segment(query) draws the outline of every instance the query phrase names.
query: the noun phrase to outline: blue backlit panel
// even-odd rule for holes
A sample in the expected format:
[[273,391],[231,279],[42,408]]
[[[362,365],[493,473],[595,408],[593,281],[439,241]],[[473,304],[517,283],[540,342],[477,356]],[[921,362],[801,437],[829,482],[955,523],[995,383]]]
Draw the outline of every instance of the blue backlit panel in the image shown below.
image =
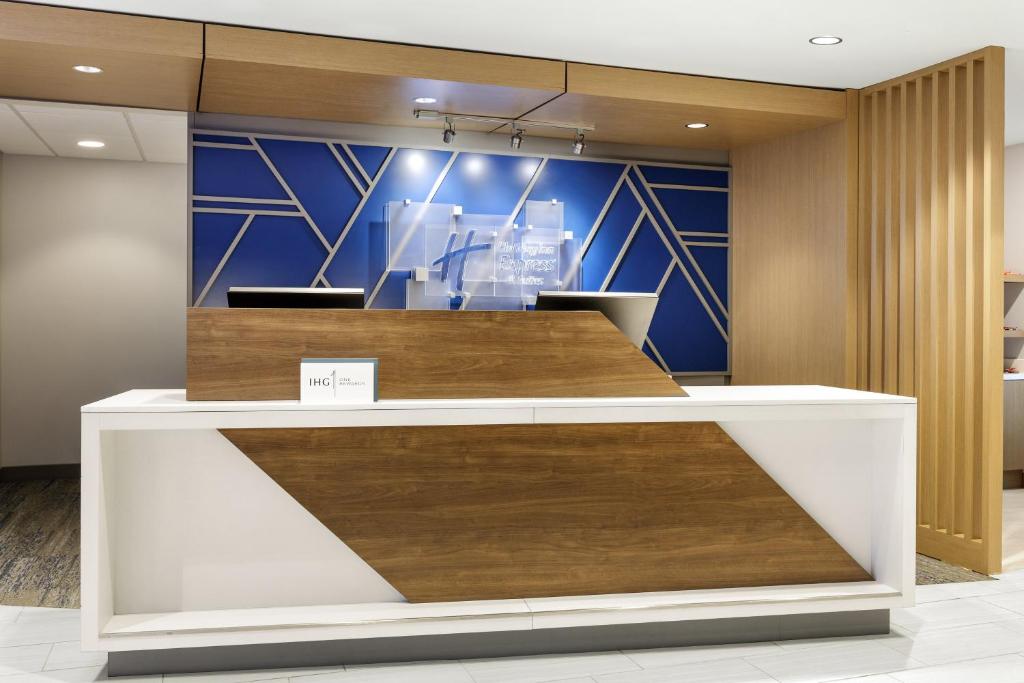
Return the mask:
[[646,217],[640,225],[623,258],[608,288],[610,291],[623,292],[657,292],[659,285],[672,261],[671,255],[666,249],[652,223]]
[[361,197],[359,189],[355,187],[328,145],[324,143],[269,139],[256,140],[329,243],[335,242],[354,211]]
[[303,218],[256,215],[211,288],[203,304],[209,306],[227,306],[227,289],[231,286],[261,286],[306,287],[312,282],[326,255],[327,251]]
[[583,289],[589,291],[598,291],[601,287],[632,229],[641,213],[641,206],[632,193],[627,190],[620,190],[617,194],[601,222],[592,235],[590,243],[583,260]]
[[[677,373],[722,373],[728,370],[728,169],[566,157],[423,149],[252,135],[213,131],[193,135],[192,295],[195,306],[225,306],[228,286],[305,286],[364,287],[373,308],[404,308],[409,271],[386,271],[385,214],[387,203],[407,201],[461,206],[464,213],[506,217],[524,227],[526,200],[562,202],[564,229],[587,246],[580,267],[584,291],[654,291],[661,297],[644,352],[666,370]],[[488,297],[479,297],[473,306],[488,306]]]

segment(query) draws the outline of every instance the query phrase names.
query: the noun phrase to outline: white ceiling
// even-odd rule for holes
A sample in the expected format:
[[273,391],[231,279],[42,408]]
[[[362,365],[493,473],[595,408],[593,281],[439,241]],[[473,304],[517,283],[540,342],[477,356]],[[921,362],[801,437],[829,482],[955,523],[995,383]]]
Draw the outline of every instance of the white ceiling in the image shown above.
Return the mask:
[[[185,163],[187,158],[187,115],[183,113],[85,105],[7,100],[0,99],[0,153],[170,163]],[[99,140],[106,144],[101,150],[78,147],[79,140]]]
[[[1024,3],[1020,0],[635,0],[518,0],[510,4],[460,0],[411,1],[407,0],[292,0],[288,2],[241,0],[47,0],[39,4],[57,4],[298,31],[460,48],[715,76],[839,88],[860,88],[991,44],[1008,47],[1007,142],[1024,142]],[[834,34],[845,38],[840,46],[816,48],[807,42],[811,35]]]

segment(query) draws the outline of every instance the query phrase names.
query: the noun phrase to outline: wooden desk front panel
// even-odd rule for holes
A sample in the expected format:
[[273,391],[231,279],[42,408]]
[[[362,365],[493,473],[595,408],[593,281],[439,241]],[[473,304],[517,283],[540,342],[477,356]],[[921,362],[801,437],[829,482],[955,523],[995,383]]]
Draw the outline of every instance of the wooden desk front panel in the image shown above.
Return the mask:
[[871,580],[868,574],[714,422],[697,423],[543,424],[422,427],[221,430],[223,434],[297,501],[412,602],[474,600],[641,592]]
[[677,385],[599,312],[338,310],[190,308],[188,312],[187,400],[298,400],[301,357],[378,357],[380,399],[573,397],[657,397],[686,395]]

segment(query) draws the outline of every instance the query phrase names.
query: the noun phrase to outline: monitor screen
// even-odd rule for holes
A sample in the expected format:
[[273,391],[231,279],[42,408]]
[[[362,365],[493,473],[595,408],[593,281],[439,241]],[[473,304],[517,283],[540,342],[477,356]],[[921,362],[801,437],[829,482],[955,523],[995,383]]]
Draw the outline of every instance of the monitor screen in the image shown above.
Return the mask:
[[364,288],[298,288],[276,287],[230,287],[227,294],[228,304],[230,308],[297,308],[318,309],[329,308],[362,309],[364,305]]
[[658,302],[658,295],[651,293],[588,292],[562,291],[540,291],[537,296],[536,310],[577,311],[581,310],[598,311],[602,313],[639,348],[642,348]]

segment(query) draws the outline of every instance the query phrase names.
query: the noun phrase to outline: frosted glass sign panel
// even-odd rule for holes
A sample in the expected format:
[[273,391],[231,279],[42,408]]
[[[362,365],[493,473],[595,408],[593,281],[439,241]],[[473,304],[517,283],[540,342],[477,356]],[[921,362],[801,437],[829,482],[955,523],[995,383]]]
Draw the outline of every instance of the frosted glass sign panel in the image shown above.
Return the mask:
[[534,228],[546,228],[564,230],[564,203],[556,200],[548,201],[542,201],[528,200],[525,205],[525,224]]
[[426,238],[429,274],[426,290],[428,296],[452,296],[462,294],[492,296],[494,292],[494,249],[497,232],[490,226],[459,219],[453,228],[437,225],[427,225]]
[[519,285],[521,297],[528,298],[535,297],[540,290],[560,289],[560,255],[563,238],[563,230],[527,227],[516,231],[511,240],[505,243],[503,252],[500,260],[505,269],[498,274],[506,273]]
[[426,239],[428,225],[442,226],[446,229],[453,229],[455,224],[455,206],[450,204],[434,204],[419,202],[387,202],[388,271],[411,270],[424,264],[428,254]]
[[406,298],[406,306],[413,308],[521,309],[533,303],[539,291],[564,289],[567,283],[575,288],[579,279],[572,276],[580,267],[565,260],[577,258],[578,244],[564,228],[564,204],[556,201],[530,201],[525,204],[526,225],[514,224],[506,214],[462,214],[460,206],[411,202],[390,202],[387,206],[387,272],[409,272],[411,281]]

